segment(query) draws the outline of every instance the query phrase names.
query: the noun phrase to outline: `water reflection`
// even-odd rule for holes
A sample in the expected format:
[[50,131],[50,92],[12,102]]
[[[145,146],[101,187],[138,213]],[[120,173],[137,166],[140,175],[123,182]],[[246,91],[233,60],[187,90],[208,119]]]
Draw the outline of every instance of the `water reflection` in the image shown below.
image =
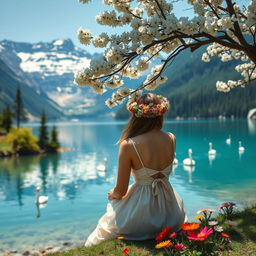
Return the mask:
[[195,166],[189,166],[183,165],[183,167],[184,171],[188,172],[188,179],[189,183],[192,183],[192,174],[195,170]]
[[212,154],[211,156],[209,153],[208,157],[209,161],[209,165],[212,166],[212,164],[216,157],[216,155]]
[[76,192],[79,187],[84,187],[89,184],[100,184],[108,182],[108,170],[100,171],[96,169],[98,162],[96,153],[91,153],[86,155],[78,154],[74,157],[72,152],[68,157],[69,152],[67,152],[63,160],[60,154],[50,154],[39,156],[35,156],[15,158],[7,158],[0,162],[0,193],[1,199],[7,201],[16,200],[20,206],[24,205],[23,200],[24,195],[35,195],[35,188],[40,186],[43,194],[52,193],[58,200],[73,199],[76,197]]
[[247,119],[248,130],[251,135],[255,135],[256,133],[256,120],[252,119]]

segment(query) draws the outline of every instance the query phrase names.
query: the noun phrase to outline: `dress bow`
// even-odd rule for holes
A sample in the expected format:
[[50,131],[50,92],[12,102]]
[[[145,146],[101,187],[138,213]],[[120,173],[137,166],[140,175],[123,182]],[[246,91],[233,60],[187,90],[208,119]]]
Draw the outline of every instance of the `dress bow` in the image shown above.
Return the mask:
[[171,201],[171,196],[173,192],[172,188],[167,179],[165,178],[156,178],[152,183],[152,192],[153,196],[157,196],[159,195],[160,185],[162,186],[165,197],[168,201]]

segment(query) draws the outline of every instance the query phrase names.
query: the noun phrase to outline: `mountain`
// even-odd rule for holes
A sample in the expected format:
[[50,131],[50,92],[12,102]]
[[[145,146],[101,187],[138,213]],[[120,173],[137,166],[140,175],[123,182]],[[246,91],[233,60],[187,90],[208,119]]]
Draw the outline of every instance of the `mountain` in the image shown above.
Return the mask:
[[[192,53],[187,51],[177,56],[173,63],[169,65],[165,72],[165,74],[168,78],[167,82],[158,87],[154,92],[163,95],[169,99],[171,106],[168,116],[170,118],[174,118],[178,117],[185,118],[191,118],[195,117],[204,118],[216,118],[220,115],[231,117],[243,118],[247,116],[249,109],[256,107],[256,84],[254,83],[248,85],[244,88],[236,88],[227,93],[217,91],[215,85],[217,80],[224,81],[239,79],[240,75],[236,72],[234,68],[237,64],[237,61],[226,62],[222,62],[216,57],[207,63],[201,61],[201,56],[206,49],[205,47]],[[129,115],[128,111],[124,107],[118,111],[116,117],[119,119],[127,118]]]
[[93,116],[106,114],[112,111],[105,107],[104,99],[109,95],[101,96],[94,94],[92,90],[88,88],[83,88],[75,86],[73,82],[74,78],[74,72],[82,67],[83,68],[89,66],[90,60],[98,56],[100,54],[91,54],[86,51],[76,47],[70,39],[66,39],[64,40],[55,40],[51,42],[27,43],[16,42],[5,40],[0,42],[0,57],[14,72],[23,76],[25,82],[31,87],[36,90],[38,94],[43,95],[53,101],[63,111],[66,116],[75,117]]
[[15,73],[0,59],[0,110],[7,106],[13,106],[17,88],[19,87],[21,91],[23,100],[24,107],[27,111],[29,115],[27,116],[31,119],[38,118],[41,114],[44,108],[46,114],[49,119],[60,119],[63,115],[61,110],[55,106],[55,104],[51,102],[51,100],[46,98],[39,94],[26,83],[22,81],[21,76],[20,78],[21,73],[18,75]]

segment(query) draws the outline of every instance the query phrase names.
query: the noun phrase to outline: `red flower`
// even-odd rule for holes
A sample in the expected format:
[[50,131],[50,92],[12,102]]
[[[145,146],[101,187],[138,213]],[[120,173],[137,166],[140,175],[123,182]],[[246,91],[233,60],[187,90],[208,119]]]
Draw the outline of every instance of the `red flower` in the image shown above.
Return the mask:
[[206,228],[208,227],[205,227],[200,229],[199,233],[196,233],[192,231],[188,231],[188,235],[187,238],[191,240],[200,241],[202,241],[206,239],[209,235],[213,233],[213,232],[212,228],[208,229]]
[[168,226],[164,228],[159,235],[156,236],[155,240],[158,242],[160,242],[164,240],[168,234],[169,233],[173,230],[172,229],[170,226]]
[[200,226],[200,224],[198,223],[183,223],[181,226],[181,228],[185,231],[190,231],[198,229]]
[[186,246],[185,248],[184,244],[181,243],[179,244],[174,245],[174,250],[177,251],[185,251],[186,250]]
[[169,236],[169,238],[173,238],[177,236],[177,233],[176,232],[172,232]]
[[221,234],[222,237],[229,239],[231,238],[229,235],[223,232]]
[[125,248],[123,251],[123,254],[129,254],[130,249],[129,248]]

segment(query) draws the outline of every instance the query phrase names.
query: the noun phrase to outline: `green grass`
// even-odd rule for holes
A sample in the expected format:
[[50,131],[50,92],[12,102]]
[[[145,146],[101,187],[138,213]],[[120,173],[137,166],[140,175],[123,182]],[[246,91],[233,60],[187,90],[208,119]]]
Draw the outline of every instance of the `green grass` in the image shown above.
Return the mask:
[[[126,248],[130,248],[129,256],[165,256],[164,250],[156,250],[154,247],[156,243],[153,241],[141,241],[143,242],[132,241],[118,240],[112,240],[106,241],[98,245],[90,247],[83,247],[75,248],[64,252],[52,253],[46,255],[49,256],[93,256],[98,255],[119,256],[123,255],[122,251]],[[232,228],[225,229],[225,232],[231,235],[232,239],[231,250],[224,252],[220,252],[219,255],[228,256],[256,256],[256,205],[255,207],[247,208],[240,212],[235,213],[233,219],[238,224],[236,227]]]

